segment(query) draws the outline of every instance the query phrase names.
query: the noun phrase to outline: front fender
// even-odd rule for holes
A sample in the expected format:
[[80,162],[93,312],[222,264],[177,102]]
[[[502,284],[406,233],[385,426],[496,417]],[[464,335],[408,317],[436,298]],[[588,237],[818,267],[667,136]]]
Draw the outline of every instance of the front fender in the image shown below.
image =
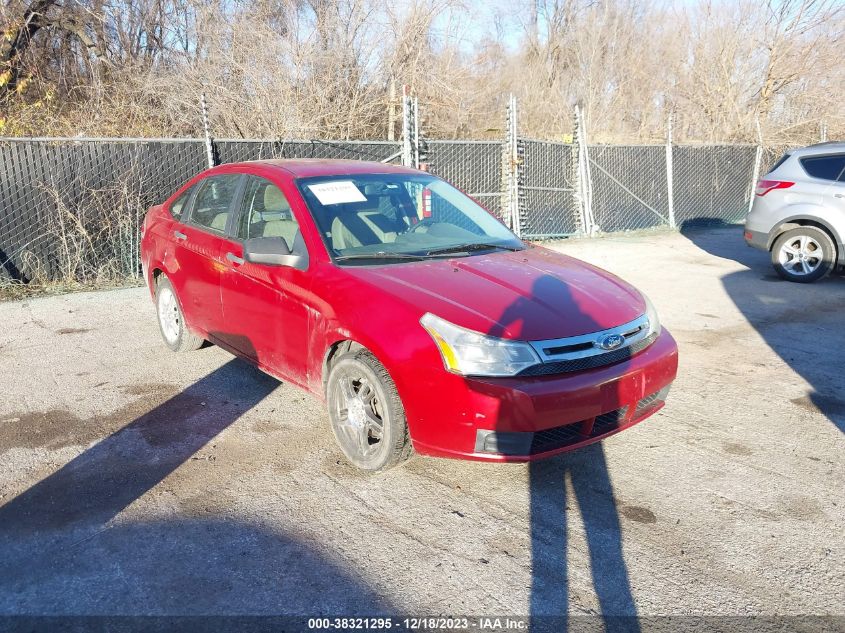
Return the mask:
[[417,403],[415,379],[423,372],[443,372],[440,354],[430,336],[418,322],[422,314],[419,308],[349,277],[333,275],[332,284],[325,284],[323,279],[317,280],[315,287],[328,288],[330,293],[320,299],[319,308],[312,311],[309,326],[309,341],[307,383],[309,391],[321,398],[325,397],[323,380],[327,355],[333,346],[342,341],[351,341],[369,350],[382,364],[391,376],[408,415],[409,427],[413,427]]

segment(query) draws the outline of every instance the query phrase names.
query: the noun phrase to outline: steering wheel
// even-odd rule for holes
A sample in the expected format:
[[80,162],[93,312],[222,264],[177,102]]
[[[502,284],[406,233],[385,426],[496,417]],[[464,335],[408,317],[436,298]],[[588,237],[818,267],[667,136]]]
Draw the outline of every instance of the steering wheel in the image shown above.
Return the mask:
[[426,217],[417,223],[412,225],[408,230],[407,233],[414,233],[420,228],[424,226],[430,226],[437,223],[434,219],[430,217]]

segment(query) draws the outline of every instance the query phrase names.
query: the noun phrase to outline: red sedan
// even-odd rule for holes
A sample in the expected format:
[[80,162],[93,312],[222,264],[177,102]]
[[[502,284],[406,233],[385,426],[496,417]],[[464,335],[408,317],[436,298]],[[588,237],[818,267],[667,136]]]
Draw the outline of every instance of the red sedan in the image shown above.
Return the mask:
[[641,421],[662,407],[677,370],[677,348],[646,296],[604,270],[519,239],[477,203],[441,179],[418,171],[373,162],[299,160],[246,162],[215,167],[194,177],[163,204],[150,209],[144,221],[142,244],[144,275],[154,299],[164,342],[176,352],[197,349],[205,339],[256,364],[262,370],[325,399],[334,435],[347,458],[361,469],[380,470],[401,462],[412,453],[495,461],[528,461],[590,444]]

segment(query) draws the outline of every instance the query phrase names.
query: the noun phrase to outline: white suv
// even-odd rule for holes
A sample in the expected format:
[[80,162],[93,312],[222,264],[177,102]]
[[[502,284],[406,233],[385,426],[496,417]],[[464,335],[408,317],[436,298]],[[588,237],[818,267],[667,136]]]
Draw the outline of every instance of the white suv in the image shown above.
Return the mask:
[[746,219],[744,237],[749,245],[771,252],[772,264],[779,275],[785,279],[798,282],[812,282],[824,277],[837,267],[845,265],[845,163],[845,142],[834,142],[815,145],[791,151],[783,156],[757,184],[753,206]]

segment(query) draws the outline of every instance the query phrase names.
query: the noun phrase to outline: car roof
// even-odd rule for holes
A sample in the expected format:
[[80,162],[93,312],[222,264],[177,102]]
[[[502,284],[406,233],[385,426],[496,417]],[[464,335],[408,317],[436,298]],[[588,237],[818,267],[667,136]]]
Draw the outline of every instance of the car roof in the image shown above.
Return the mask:
[[835,153],[845,152],[845,142],[841,141],[829,141],[791,150],[788,153],[792,155],[802,156],[813,155],[821,155]]
[[401,166],[372,161],[347,160],[337,159],[270,159],[239,162],[218,166],[227,168],[238,167],[244,168],[275,169],[282,170],[297,178],[343,175],[396,173],[419,174],[420,171]]

